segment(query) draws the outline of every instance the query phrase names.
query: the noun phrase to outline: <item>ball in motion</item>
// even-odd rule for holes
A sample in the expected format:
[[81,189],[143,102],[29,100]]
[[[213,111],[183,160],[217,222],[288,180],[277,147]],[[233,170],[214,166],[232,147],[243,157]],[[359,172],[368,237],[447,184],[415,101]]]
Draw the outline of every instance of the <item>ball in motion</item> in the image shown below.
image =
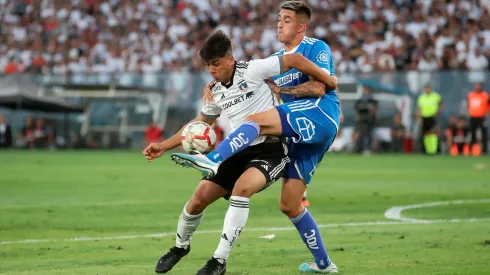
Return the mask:
[[199,121],[188,123],[188,125],[184,128],[181,138],[182,145],[185,151],[191,153],[197,151],[201,153],[207,153],[211,151],[214,147],[216,142],[216,133],[209,124]]

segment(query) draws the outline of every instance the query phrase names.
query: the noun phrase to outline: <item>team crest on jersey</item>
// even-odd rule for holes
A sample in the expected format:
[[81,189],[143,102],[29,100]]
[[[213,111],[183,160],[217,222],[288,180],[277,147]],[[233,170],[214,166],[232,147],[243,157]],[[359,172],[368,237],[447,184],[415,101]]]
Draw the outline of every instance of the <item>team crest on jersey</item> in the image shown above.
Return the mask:
[[242,82],[244,83],[239,84],[238,89],[241,90],[239,91],[244,93],[247,92],[248,88],[248,86],[247,82]]
[[316,58],[319,63],[322,63],[327,64],[328,62],[329,56],[326,50],[321,50],[323,51],[320,51]]

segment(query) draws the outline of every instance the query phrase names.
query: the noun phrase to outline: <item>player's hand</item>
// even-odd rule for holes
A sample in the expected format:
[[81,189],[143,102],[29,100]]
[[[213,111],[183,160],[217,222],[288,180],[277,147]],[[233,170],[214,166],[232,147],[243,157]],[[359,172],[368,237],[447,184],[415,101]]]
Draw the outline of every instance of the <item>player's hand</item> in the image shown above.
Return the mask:
[[205,87],[203,91],[204,92],[203,97],[203,101],[206,105],[207,104],[211,103],[214,99],[213,95],[211,90],[214,85],[214,80],[210,81]]
[[150,163],[152,160],[157,158],[161,156],[165,153],[166,149],[161,143],[151,143],[143,150],[143,154]]
[[280,87],[278,86],[277,85],[272,79],[273,78],[270,78],[265,80],[266,83],[275,94],[280,94]]

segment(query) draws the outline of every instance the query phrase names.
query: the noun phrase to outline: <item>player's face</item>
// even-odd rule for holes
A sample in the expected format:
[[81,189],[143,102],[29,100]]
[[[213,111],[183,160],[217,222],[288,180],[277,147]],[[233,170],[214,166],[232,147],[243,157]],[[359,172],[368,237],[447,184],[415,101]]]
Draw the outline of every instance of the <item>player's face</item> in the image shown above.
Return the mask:
[[214,59],[209,61],[210,62],[205,62],[206,67],[208,71],[213,78],[215,80],[219,82],[224,82],[225,83],[230,81],[230,79],[233,69],[234,64],[234,60],[233,56],[225,56],[223,57]]
[[283,43],[287,43],[293,40],[297,35],[301,33],[302,28],[306,28],[306,24],[300,23],[297,19],[296,13],[292,10],[282,9],[279,14],[278,19],[277,30],[278,40]]

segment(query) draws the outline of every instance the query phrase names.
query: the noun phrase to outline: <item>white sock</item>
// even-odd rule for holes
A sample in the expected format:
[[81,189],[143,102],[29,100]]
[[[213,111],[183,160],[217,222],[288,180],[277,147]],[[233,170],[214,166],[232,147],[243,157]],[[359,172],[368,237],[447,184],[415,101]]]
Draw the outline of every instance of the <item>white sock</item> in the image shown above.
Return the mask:
[[193,234],[201,222],[203,217],[203,213],[198,214],[196,215],[192,215],[187,213],[186,208],[187,204],[186,204],[181,214],[178,222],[176,238],[176,246],[180,248],[187,248],[189,245]]
[[222,263],[226,262],[228,258],[232,248],[238,238],[248,219],[249,211],[249,198],[242,197],[238,196],[230,196],[230,206],[225,216],[223,230],[219,245],[215,251],[213,257],[217,259]]

